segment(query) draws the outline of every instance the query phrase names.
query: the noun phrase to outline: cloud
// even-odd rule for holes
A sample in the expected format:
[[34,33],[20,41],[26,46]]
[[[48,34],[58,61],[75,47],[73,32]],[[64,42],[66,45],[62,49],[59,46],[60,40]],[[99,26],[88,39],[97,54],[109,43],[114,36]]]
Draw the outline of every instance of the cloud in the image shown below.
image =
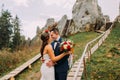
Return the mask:
[[13,0],[16,4],[18,6],[23,6],[28,7],[29,5],[28,4],[30,0]]
[[50,5],[55,4],[59,6],[67,1],[65,0],[44,0],[44,2],[48,5]]
[[65,3],[64,7],[63,5],[64,8],[69,9],[71,10],[73,6],[73,4],[69,2],[67,3]]
[[47,5],[52,5],[57,4],[55,5],[60,6],[64,8],[71,9],[71,8],[75,2],[75,0],[44,0],[44,3]]
[[47,14],[39,13],[41,14],[39,14],[41,19],[44,19],[53,18],[57,20],[61,17],[60,15],[56,14],[51,14],[53,13],[49,14],[51,13]]
[[49,7],[49,14],[52,14],[49,16],[55,17],[55,19],[59,20],[63,15],[67,14],[67,15],[70,19],[72,16],[72,8],[75,2],[75,0],[43,0],[44,4]]

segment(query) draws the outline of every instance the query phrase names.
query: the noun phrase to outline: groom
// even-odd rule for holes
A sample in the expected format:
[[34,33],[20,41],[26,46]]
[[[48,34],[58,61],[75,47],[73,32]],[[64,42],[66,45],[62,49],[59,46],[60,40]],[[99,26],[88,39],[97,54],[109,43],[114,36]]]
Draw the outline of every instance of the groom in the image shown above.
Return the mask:
[[[68,68],[69,70],[68,61],[69,55],[66,56],[61,59],[62,60],[57,61],[55,65],[54,64],[55,70],[55,80],[66,80],[67,78]],[[50,44],[52,44],[53,51],[54,49],[55,56],[56,56],[62,53],[60,50],[60,43],[62,42],[62,38],[60,37],[59,30],[57,28],[53,28],[50,32],[51,32],[51,37],[54,41]],[[51,65],[48,64],[49,68]]]

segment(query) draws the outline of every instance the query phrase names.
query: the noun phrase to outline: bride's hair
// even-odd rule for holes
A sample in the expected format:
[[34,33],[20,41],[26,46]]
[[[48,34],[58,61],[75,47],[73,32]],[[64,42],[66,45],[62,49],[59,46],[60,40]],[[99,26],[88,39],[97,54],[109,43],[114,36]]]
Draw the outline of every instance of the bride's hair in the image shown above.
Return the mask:
[[42,58],[43,56],[43,52],[45,47],[48,43],[49,37],[49,32],[44,32],[43,34],[42,32],[40,39],[41,37],[42,42],[41,49],[40,48],[41,56]]

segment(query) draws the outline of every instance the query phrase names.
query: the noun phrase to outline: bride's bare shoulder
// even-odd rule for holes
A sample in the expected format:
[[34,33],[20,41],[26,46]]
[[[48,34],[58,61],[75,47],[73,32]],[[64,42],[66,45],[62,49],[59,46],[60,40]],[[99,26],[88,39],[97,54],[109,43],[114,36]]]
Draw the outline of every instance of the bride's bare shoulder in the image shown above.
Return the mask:
[[51,44],[47,44],[49,45],[46,45],[47,50],[48,49],[52,49],[52,48]]

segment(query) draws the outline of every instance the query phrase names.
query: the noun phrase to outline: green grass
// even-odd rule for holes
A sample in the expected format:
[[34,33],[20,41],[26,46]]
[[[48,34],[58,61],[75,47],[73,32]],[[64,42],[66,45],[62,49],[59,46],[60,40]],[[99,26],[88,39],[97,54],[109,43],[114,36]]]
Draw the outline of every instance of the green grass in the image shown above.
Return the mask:
[[[88,80],[120,80],[120,23],[116,23],[114,29],[113,27],[112,31],[108,37],[105,41],[96,52],[92,55],[91,62],[87,62],[87,74]],[[84,80],[84,78],[82,79]]]
[[[93,32],[86,32],[82,33],[78,33],[72,36],[68,37],[68,39],[71,39],[75,44],[74,50],[74,54],[75,56],[74,61],[81,57],[81,55],[86,44],[88,42],[95,38],[99,35],[100,35],[100,34]],[[38,63],[33,64],[32,66],[32,70],[28,69],[27,69],[18,76],[16,78],[17,80],[39,80],[40,76],[40,66],[41,64],[39,59],[37,62]],[[29,79],[28,78],[29,76]]]

